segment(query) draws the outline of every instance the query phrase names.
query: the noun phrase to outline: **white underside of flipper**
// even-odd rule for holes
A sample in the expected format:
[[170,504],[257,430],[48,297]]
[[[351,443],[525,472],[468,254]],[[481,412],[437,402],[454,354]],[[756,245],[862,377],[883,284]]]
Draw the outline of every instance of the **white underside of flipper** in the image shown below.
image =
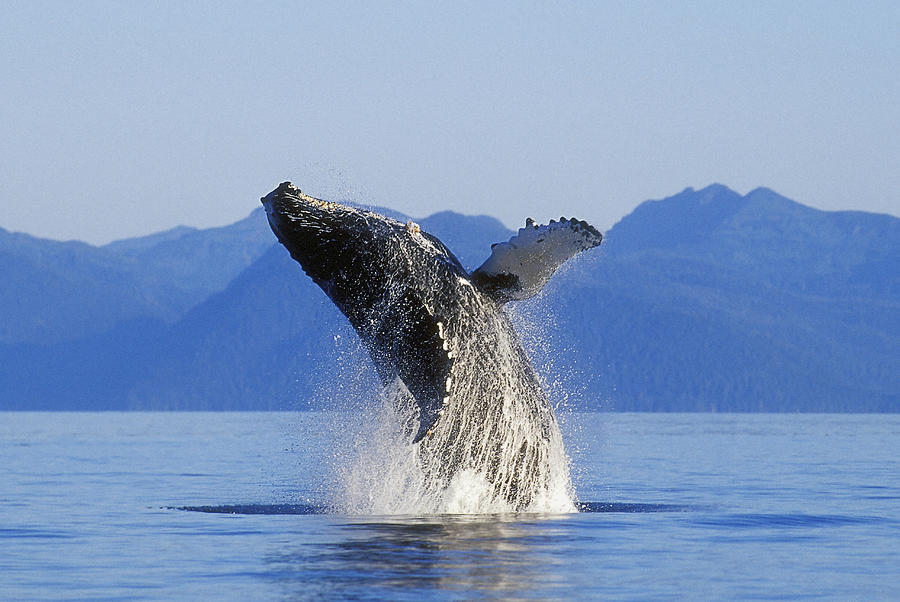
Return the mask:
[[501,301],[526,299],[538,293],[559,266],[578,253],[599,245],[602,239],[602,234],[584,221],[561,218],[559,222],[552,221],[547,225],[535,225],[531,219],[527,220],[526,226],[507,242],[492,245],[492,255],[472,274],[472,279]]

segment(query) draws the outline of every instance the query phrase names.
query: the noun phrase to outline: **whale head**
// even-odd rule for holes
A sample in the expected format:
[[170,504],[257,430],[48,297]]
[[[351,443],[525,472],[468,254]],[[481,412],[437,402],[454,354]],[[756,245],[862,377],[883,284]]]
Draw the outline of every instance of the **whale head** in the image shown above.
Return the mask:
[[409,272],[409,265],[448,264],[460,275],[467,275],[453,254],[436,238],[423,231],[413,222],[403,223],[372,212],[335,202],[320,200],[304,193],[289,182],[284,182],[262,199],[271,229],[303,269],[326,293],[354,324],[384,298],[385,290],[371,283],[394,281],[396,275]]
[[[360,211],[334,202],[324,201],[305,194],[289,182],[284,182],[261,200],[266,210],[268,221],[272,230],[310,277],[324,288],[331,283],[341,271],[346,269],[345,263],[357,256],[360,238],[367,235],[368,229],[361,227],[364,219]],[[347,253],[352,248],[355,252]]]

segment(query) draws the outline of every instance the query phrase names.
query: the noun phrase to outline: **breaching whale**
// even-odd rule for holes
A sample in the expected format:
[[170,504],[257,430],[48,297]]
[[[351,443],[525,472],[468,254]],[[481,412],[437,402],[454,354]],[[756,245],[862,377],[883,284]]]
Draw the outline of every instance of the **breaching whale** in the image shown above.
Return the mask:
[[562,218],[540,226],[529,220],[510,241],[492,245],[491,256],[470,275],[444,244],[412,222],[404,223],[368,211],[313,198],[286,181],[262,199],[272,230],[309,277],[327,294],[356,330],[384,385],[395,388],[410,442],[414,444],[427,491],[441,492],[463,471],[485,482],[491,499],[514,511],[529,511],[554,482],[569,485],[567,466],[564,475],[552,474],[561,454],[566,467],[560,432],[552,408],[502,305],[536,295],[561,264],[576,254],[601,244],[602,234],[584,221]]

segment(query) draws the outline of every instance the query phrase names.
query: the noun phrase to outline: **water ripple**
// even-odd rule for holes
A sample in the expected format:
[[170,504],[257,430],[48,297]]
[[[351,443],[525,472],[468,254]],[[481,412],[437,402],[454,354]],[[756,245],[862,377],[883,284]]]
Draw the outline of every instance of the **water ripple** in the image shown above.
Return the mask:
[[[170,506],[165,509],[218,514],[267,515],[296,515],[329,514],[334,512],[326,505],[313,503],[301,503],[299,504],[235,504],[213,505],[183,506]],[[580,513],[648,513],[671,512],[685,512],[693,509],[687,506],[671,504],[616,502],[578,502],[577,507]]]

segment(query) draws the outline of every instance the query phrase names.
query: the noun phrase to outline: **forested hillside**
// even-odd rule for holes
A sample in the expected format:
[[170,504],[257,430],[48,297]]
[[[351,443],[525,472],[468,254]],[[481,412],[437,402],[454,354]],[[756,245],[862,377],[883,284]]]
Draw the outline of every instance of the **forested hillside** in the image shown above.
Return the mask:
[[[604,244],[562,268],[539,297],[509,307],[552,395],[576,408],[652,411],[900,411],[900,219],[887,215],[812,210],[763,188],[742,196],[720,185],[642,204],[608,232]],[[199,230],[184,228],[100,247],[50,241],[0,230],[0,409],[294,409],[349,405],[378,388],[372,370],[347,322],[275,241],[260,209],[244,220],[226,228]],[[418,221],[423,229],[440,237],[470,270],[490,253],[490,244],[513,235],[497,219],[443,212]]]

